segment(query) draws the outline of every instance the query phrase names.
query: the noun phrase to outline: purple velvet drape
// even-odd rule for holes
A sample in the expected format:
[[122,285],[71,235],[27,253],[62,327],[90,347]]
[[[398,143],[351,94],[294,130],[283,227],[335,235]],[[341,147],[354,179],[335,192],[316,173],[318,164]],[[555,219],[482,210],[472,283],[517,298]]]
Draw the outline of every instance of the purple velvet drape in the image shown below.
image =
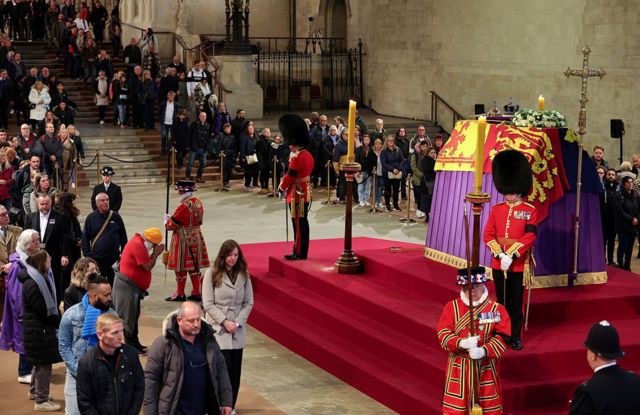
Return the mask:
[[[464,230],[463,221],[465,195],[473,188],[474,172],[441,171],[437,173],[430,219],[425,246],[461,258],[465,258]],[[574,229],[572,220],[575,210],[575,192],[565,191],[565,197],[551,206],[549,216],[538,225],[538,235],[535,245],[536,266],[535,276],[562,275],[572,271]],[[605,265],[603,241],[598,194],[583,192],[581,196],[580,243],[578,273],[604,272]],[[494,187],[491,174],[483,174],[483,190],[491,195],[491,203],[486,205],[481,217],[482,231],[486,223],[491,206],[502,201],[503,197]],[[480,264],[490,265],[490,253],[485,245],[481,242],[480,255]]]

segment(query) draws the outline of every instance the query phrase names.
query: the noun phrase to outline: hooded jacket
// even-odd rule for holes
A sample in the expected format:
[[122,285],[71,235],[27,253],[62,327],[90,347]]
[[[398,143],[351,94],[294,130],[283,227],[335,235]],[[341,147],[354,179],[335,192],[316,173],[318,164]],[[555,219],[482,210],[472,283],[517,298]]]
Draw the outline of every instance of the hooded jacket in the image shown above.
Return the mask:
[[[182,388],[184,360],[177,320],[176,321],[177,312],[173,312],[166,317],[163,323],[163,335],[155,339],[149,351],[145,372],[145,391],[143,403],[143,411],[145,415],[173,415],[176,410]],[[199,338],[204,343],[210,382],[218,402],[220,406],[232,406],[232,392],[224,358],[216,341],[213,336],[213,328],[203,320],[201,327]],[[220,411],[216,408],[209,408],[208,413],[213,414]]]

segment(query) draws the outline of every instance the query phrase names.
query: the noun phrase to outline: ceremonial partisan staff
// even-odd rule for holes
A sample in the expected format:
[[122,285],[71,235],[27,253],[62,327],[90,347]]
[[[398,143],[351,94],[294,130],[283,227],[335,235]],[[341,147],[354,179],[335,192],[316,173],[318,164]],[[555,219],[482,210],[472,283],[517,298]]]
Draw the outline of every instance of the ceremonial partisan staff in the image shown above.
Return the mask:
[[[167,162],[166,195],[165,218],[169,213],[169,200],[170,188],[172,180],[172,162],[175,149],[173,145],[167,155]],[[164,291],[166,295],[167,276],[168,258],[168,231],[165,226],[165,248],[162,254],[162,261],[164,265]]]
[[[467,279],[469,310],[469,328],[470,336],[472,337],[476,335],[474,320],[474,308],[472,294],[473,287],[470,258],[469,235],[469,227],[467,209],[465,205],[464,214],[464,221],[465,241],[466,257]],[[471,358],[470,367],[470,384],[472,394],[471,401],[471,406],[470,415],[482,415],[482,409],[478,403],[479,389],[479,372],[477,362]]]

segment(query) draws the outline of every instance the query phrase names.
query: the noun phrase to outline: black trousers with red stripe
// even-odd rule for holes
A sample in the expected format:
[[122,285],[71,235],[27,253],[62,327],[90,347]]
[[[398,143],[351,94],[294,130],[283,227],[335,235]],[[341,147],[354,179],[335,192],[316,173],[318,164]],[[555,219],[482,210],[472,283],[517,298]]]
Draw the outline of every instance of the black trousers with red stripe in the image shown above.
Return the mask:
[[[294,242],[293,253],[302,259],[306,259],[308,255],[310,231],[308,219],[308,215],[311,204],[310,202],[304,202],[304,216],[300,216],[299,219],[292,215],[292,224],[294,232]],[[289,208],[291,208],[291,204],[289,204]]]

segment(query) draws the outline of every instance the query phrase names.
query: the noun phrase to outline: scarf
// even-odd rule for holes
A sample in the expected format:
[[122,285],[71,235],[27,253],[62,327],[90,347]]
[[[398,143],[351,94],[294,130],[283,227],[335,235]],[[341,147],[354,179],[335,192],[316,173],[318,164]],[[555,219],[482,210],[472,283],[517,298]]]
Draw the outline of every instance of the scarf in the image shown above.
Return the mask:
[[35,281],[44,299],[47,310],[47,316],[58,315],[58,310],[55,289],[55,285],[52,272],[49,270],[46,277],[33,267],[31,265],[25,264],[29,277]]
[[105,312],[91,305],[88,300],[90,294],[86,293],[83,297],[81,303],[85,310],[85,316],[81,334],[81,337],[87,341],[88,346],[94,346],[98,344],[98,339],[96,333],[96,322],[98,317]]

